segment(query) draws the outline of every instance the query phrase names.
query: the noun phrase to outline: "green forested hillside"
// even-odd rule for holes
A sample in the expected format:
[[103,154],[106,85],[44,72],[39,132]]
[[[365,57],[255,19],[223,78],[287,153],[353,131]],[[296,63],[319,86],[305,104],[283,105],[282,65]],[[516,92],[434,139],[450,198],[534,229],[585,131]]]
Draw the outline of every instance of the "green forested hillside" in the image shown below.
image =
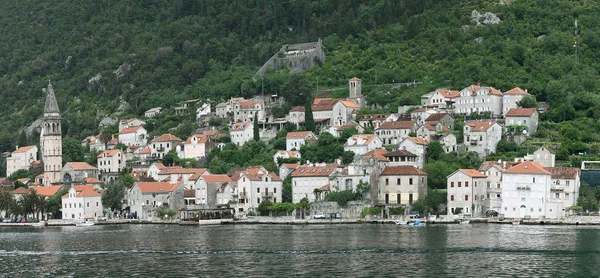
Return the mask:
[[[327,58],[324,64],[307,72],[308,88],[313,88],[318,77],[320,88],[347,86],[347,78],[354,76],[362,77],[368,100],[395,105],[416,102],[419,95],[438,87],[460,89],[475,82],[507,91],[516,86],[527,89],[541,101],[549,102],[551,107],[540,130],[539,140],[555,142],[573,141],[565,152],[594,151],[593,141],[600,141],[598,82],[600,47],[600,6],[597,1],[535,0],[494,1],[490,0],[459,1],[443,0],[228,0],[46,1],[22,0],[3,3],[0,18],[0,150],[14,149],[14,145],[24,140],[17,132],[41,116],[44,97],[42,89],[51,79],[64,115],[64,135],[78,139],[98,132],[97,126],[102,116],[116,112],[121,99],[128,103],[122,116],[141,115],[146,109],[156,106],[169,107],[182,100],[199,97],[216,101],[237,95],[251,96],[260,92],[263,84],[267,93],[281,93],[288,76],[273,74],[260,81],[253,81],[252,77],[258,68],[284,44],[312,41],[323,38]],[[471,19],[472,10],[495,13],[502,21],[498,24],[476,25]],[[420,80],[422,85],[408,89],[391,89],[377,84]],[[579,57],[577,61],[574,45],[574,22],[579,21]],[[89,83],[90,79],[100,74],[100,83]],[[30,136],[27,143],[37,143],[36,136]]]

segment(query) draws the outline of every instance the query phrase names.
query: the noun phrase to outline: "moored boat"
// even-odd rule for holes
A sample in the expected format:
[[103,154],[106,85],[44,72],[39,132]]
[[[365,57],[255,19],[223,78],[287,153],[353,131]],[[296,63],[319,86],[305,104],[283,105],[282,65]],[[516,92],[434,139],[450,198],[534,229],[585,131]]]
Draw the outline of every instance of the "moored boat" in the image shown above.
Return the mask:
[[408,221],[396,221],[396,223],[395,221],[396,225],[407,225],[408,223]]
[[518,219],[513,219],[512,222],[513,225],[520,225],[520,220]]
[[87,221],[81,221],[75,222],[75,226],[79,227],[83,227],[92,226],[94,225],[94,222],[89,220],[85,220]]

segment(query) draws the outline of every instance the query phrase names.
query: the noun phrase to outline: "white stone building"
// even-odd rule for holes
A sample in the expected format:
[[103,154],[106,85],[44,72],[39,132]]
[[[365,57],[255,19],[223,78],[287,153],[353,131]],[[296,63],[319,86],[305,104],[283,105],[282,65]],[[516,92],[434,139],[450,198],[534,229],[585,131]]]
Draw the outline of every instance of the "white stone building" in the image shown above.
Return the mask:
[[505,115],[510,109],[514,108],[518,108],[517,102],[521,101],[524,96],[530,96],[530,95],[527,91],[522,89],[518,87],[516,87],[512,89],[503,93],[503,114]]
[[552,182],[552,173],[542,167],[539,163],[527,161],[518,164],[504,171],[502,179],[502,210],[499,212],[508,218],[559,218],[565,216],[564,205],[562,200],[556,198],[552,194],[551,188]]
[[170,134],[165,134],[155,138],[150,142],[149,146],[151,150],[151,154],[152,158],[161,159],[170,151],[176,148],[176,146],[183,142],[180,138]]
[[544,167],[555,167],[555,152],[551,149],[545,146],[542,146],[533,153],[533,159],[534,161],[539,163],[540,164]]
[[379,177],[377,193],[378,193],[378,200],[379,204],[390,205],[412,205],[414,201],[425,198],[427,191],[427,174],[413,166],[388,166],[383,171]]
[[66,195],[62,196],[62,206],[61,210],[63,219],[80,219],[93,218],[104,215],[103,205],[101,199],[101,193],[92,185],[86,185],[82,186],[72,186]]
[[383,146],[381,139],[375,134],[362,134],[358,135],[354,135],[348,138],[344,146],[344,151],[351,151],[357,154],[361,155],[374,150]]
[[205,135],[201,134],[195,134],[189,137],[188,137],[186,141],[182,144],[177,147],[178,156],[181,158],[190,159],[201,159],[205,157],[208,151],[209,137]]
[[144,112],[146,113],[144,114],[146,118],[151,118],[156,116],[161,113],[162,108],[160,107],[154,107],[156,108],[152,108]]
[[12,173],[22,169],[29,169],[30,165],[37,160],[37,156],[38,150],[37,146],[27,146],[18,148],[12,153],[10,157],[6,159],[6,176],[10,177]]
[[148,134],[145,128],[141,126],[136,126],[132,127],[126,128],[119,131],[118,142],[126,146],[143,146],[147,145],[147,140]]
[[215,207],[218,205],[225,205],[230,201],[234,201],[233,199],[229,199],[223,200],[223,198],[219,199],[217,196],[218,190],[227,183],[234,182],[228,175],[219,175],[207,174],[200,177],[197,182],[194,190],[196,191],[195,198],[195,204],[209,207],[210,208]]
[[237,100],[233,100],[232,106],[233,120],[235,122],[252,122],[256,113],[259,122],[265,122],[265,109],[263,100],[259,99],[243,100],[245,99]]
[[367,114],[363,116],[363,117],[359,119],[359,123],[363,128],[370,127],[374,129],[375,129],[379,128],[382,123],[387,122],[393,122],[398,120],[398,118],[397,114],[391,113],[387,114]]
[[303,131],[299,132],[288,132],[286,136],[286,151],[290,151],[294,150],[299,151],[301,146],[307,143],[313,142],[317,140],[318,139],[316,135],[310,131]]
[[317,199],[314,193],[315,189],[325,189],[329,190],[331,181],[330,178],[332,178],[334,174],[342,171],[342,167],[337,164],[326,164],[328,165],[318,166],[304,165],[300,166],[291,174],[292,180],[292,203],[299,203],[303,198],[307,198],[309,202],[313,202]]
[[128,119],[125,119],[120,121],[119,124],[119,131],[120,131],[127,128],[139,126],[142,126],[146,124],[146,122],[142,120],[140,120],[136,118],[132,118]]
[[459,96],[456,98],[454,106],[454,112],[457,114],[465,114],[489,112],[494,116],[498,116],[502,115],[503,101],[503,93],[492,87],[482,87],[478,85],[472,85],[460,91]]
[[408,137],[409,137],[410,133],[416,131],[418,126],[415,121],[397,121],[393,122],[385,122],[381,123],[379,127],[373,132],[378,135],[384,145],[399,144],[403,140]]
[[131,213],[135,213],[140,219],[153,219],[157,218],[156,211],[160,206],[165,206],[176,211],[184,207],[184,191],[183,182],[177,182],[173,184],[166,182],[136,182],[131,189],[127,190],[124,202],[125,202],[125,206],[129,206]]
[[442,89],[437,89],[434,91],[426,94],[421,97],[421,105],[423,106],[432,107],[447,108],[449,103],[453,103],[454,99],[459,96],[459,92],[454,90]]
[[426,156],[426,150],[429,143],[427,139],[416,137],[408,137],[401,142],[398,146],[398,150],[404,150],[416,155],[416,168],[422,169],[425,164]]
[[116,174],[120,173],[124,169],[126,164],[126,160],[122,151],[117,149],[112,150],[106,150],[101,153],[97,156],[97,161],[98,169],[102,174],[107,173],[112,174]]
[[44,166],[44,186],[60,183],[62,179],[61,173],[62,165],[62,139],[61,126],[62,120],[57,102],[52,85],[50,83],[45,91],[47,95],[45,103],[40,135],[40,145],[42,161]]
[[517,126],[524,126],[526,131],[526,135],[528,136],[536,132],[538,127],[538,123],[539,115],[536,108],[512,108],[506,112],[505,117],[505,127],[516,125]]
[[467,151],[477,152],[480,157],[483,157],[495,152],[498,143],[501,139],[502,133],[502,127],[494,121],[469,121],[465,123],[464,130],[464,141]]
[[274,203],[282,201],[282,180],[276,173],[268,172],[265,168],[258,166],[251,166],[233,175],[232,178],[237,185],[234,195],[238,201],[235,206],[237,212],[252,211],[257,209],[259,204],[264,200],[268,200]]
[[567,215],[567,210],[571,207],[576,205],[580,190],[580,180],[581,170],[577,168],[557,167],[545,167],[543,168],[551,173],[551,182],[550,187],[549,200],[553,200],[557,202],[562,202],[562,207],[564,208],[563,215],[558,215],[559,217],[563,217]]
[[276,152],[273,157],[276,164],[279,158],[283,159],[294,158],[300,159],[301,157],[301,155],[299,151],[288,151],[280,150]]
[[254,127],[252,122],[238,122],[231,125],[229,129],[231,141],[234,145],[240,146],[244,145],[247,141],[253,140],[253,129]]
[[447,210],[448,214],[457,214],[470,215],[474,217],[482,217],[486,210],[485,201],[485,196],[487,193],[487,176],[474,169],[459,169],[447,177]]

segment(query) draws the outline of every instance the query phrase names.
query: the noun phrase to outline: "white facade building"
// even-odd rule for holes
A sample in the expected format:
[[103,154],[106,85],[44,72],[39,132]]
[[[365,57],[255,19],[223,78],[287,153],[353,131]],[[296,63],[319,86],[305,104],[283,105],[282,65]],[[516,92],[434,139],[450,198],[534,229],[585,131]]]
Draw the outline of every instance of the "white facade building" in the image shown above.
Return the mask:
[[460,91],[459,96],[456,98],[454,106],[454,112],[457,114],[465,114],[489,112],[494,116],[498,116],[502,115],[503,101],[503,93],[492,87],[482,87],[478,85],[472,85]]
[[38,150],[37,146],[25,146],[18,149],[11,153],[11,157],[6,159],[6,176],[10,177],[12,173],[22,169],[29,169],[30,165],[37,160],[37,156]]
[[253,123],[249,122],[238,122],[231,125],[229,129],[230,133],[231,142],[236,145],[240,146],[244,145],[247,141],[253,140],[253,127],[254,129]]
[[417,168],[422,169],[425,164],[426,154],[426,150],[429,143],[427,139],[416,137],[408,137],[401,142],[398,146],[398,150],[405,150],[417,156],[415,162]]
[[286,136],[286,151],[290,151],[294,150],[299,151],[301,146],[309,142],[313,142],[317,140],[318,138],[310,131],[303,131],[301,132],[288,132]]
[[469,121],[465,123],[464,130],[464,141],[467,151],[477,152],[480,158],[495,152],[499,141],[501,140],[502,132],[502,127],[494,121]]
[[187,138],[183,145],[179,145],[178,154],[179,158],[192,159],[200,159],[205,157],[207,153],[207,149],[209,140],[208,136],[201,134],[195,134]]
[[119,131],[118,142],[126,146],[144,146],[147,144],[147,140],[148,134],[145,128],[141,126],[136,126],[132,127],[126,128]]
[[503,115],[507,113],[510,109],[514,108],[518,108],[518,107],[517,103],[522,100],[523,96],[530,96],[530,95],[527,91],[522,89],[518,87],[517,87],[503,93]]
[[66,195],[62,197],[62,206],[61,210],[63,219],[77,219],[94,218],[98,216],[103,216],[104,214],[101,198],[101,193],[92,185],[85,185],[83,186],[72,186]]
[[296,203],[300,202],[303,198],[307,198],[311,202],[315,201],[316,197],[314,193],[314,189],[326,188],[330,188],[331,178],[333,177],[334,173],[341,172],[342,168],[337,164],[330,164],[326,165],[320,166],[303,165],[299,166],[291,175],[292,179],[292,202]]
[[183,142],[181,139],[173,135],[169,134],[165,134],[155,138],[150,142],[149,146],[151,150],[151,154],[152,158],[162,159],[169,151],[176,148],[176,146]]
[[344,146],[344,151],[351,151],[357,154],[361,155],[374,150],[383,146],[381,139],[375,134],[362,134],[358,135],[354,135],[348,138]]
[[281,195],[282,193],[282,180],[278,175],[272,172],[268,172],[265,168],[253,166],[245,169],[233,176],[232,178],[237,184],[234,196],[237,195],[238,202],[235,206],[237,211],[240,212],[248,211],[257,209],[259,204],[264,200],[268,200],[274,203],[282,201]]
[[526,161],[510,168],[504,171],[502,179],[502,208],[500,212],[507,218],[559,218],[565,215],[564,208],[562,201],[551,196],[552,173],[542,167],[539,163]]
[[101,173],[120,173],[126,165],[126,160],[122,151],[117,149],[112,150],[106,150],[97,156],[97,166]]
[[465,214],[477,217],[483,216],[486,210],[485,204],[486,188],[487,183],[486,178],[487,176],[474,169],[459,169],[447,177],[447,210],[448,214]]

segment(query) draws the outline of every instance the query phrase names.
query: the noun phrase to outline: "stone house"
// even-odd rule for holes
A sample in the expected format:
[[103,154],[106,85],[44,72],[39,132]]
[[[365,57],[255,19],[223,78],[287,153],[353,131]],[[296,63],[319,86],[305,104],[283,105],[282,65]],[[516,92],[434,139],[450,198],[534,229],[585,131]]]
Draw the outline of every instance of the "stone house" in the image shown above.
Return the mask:
[[417,155],[414,154],[406,150],[398,150],[394,151],[383,154],[383,156],[387,158],[388,162],[389,163],[385,163],[389,166],[410,166],[417,167],[419,166],[417,162]]
[[362,134],[358,135],[354,135],[348,138],[344,146],[344,151],[351,151],[357,154],[363,154],[374,150],[383,146],[381,139],[375,134]]
[[517,103],[522,100],[523,96],[528,96],[530,95],[527,91],[522,89],[518,87],[517,87],[503,93],[503,114],[505,115],[509,110],[514,108],[518,108],[518,107]]
[[404,150],[416,155],[416,168],[422,169],[426,162],[426,150],[429,143],[427,139],[416,137],[408,137],[403,140],[398,146],[398,150]]
[[122,151],[117,149],[112,150],[107,150],[103,152],[97,156],[97,161],[98,169],[103,177],[102,176],[102,180],[105,181],[113,179],[120,174],[123,169],[126,165],[126,160]]
[[447,133],[439,137],[439,141],[444,149],[446,153],[452,152],[456,152],[458,151],[457,146],[457,140],[456,136],[452,133]]
[[283,163],[279,168],[279,177],[283,180],[296,169],[301,165],[298,163]]
[[426,94],[421,97],[421,105],[429,107],[438,107],[443,109],[447,108],[459,94],[459,92],[454,90],[442,89],[437,89],[434,91]]
[[176,146],[183,142],[181,139],[171,134],[165,134],[155,138],[151,141],[149,145],[151,152],[152,158],[158,159],[162,159],[167,153],[176,148]]
[[[580,177],[581,171],[579,168],[563,167],[545,167],[543,168],[551,173],[550,198],[558,202],[562,202],[562,207],[566,210],[571,207],[576,205],[580,190]],[[563,212],[564,216],[566,216],[566,212]]]
[[81,146],[85,147],[89,146],[90,150],[101,151],[105,150],[106,146],[100,139],[100,134],[99,134],[95,136],[94,135],[88,136],[84,139],[81,142]]
[[290,123],[295,124],[295,125],[297,129],[300,125],[304,125],[305,121],[305,107],[303,106],[297,106],[293,108],[292,108],[288,114],[286,116],[286,121]]
[[184,143],[177,146],[177,153],[180,158],[189,159],[201,159],[205,157],[208,151],[209,137],[205,135],[201,134],[195,134],[187,138],[187,139]]
[[512,108],[506,112],[505,117],[505,125],[506,127],[515,125],[520,126],[526,126],[526,131],[528,136],[536,132],[538,127],[538,123],[539,115],[536,108]]
[[205,206],[208,208],[213,208],[219,205],[223,205],[227,203],[231,199],[227,199],[224,203],[223,200],[219,201],[217,197],[217,193],[220,188],[225,184],[233,182],[233,180],[227,175],[219,175],[207,174],[200,177],[198,181],[194,190],[196,191],[195,198],[196,198],[195,203],[197,205]]
[[288,132],[286,136],[286,151],[290,151],[294,150],[299,151],[301,146],[307,143],[314,142],[318,140],[317,136],[313,133],[310,131],[303,131],[299,132]]
[[172,184],[168,182],[136,182],[132,188],[127,191],[125,203],[129,207],[129,211],[136,214],[141,219],[152,219],[156,218],[156,210],[162,206],[166,206],[176,211],[184,207],[184,191],[183,182],[177,182]]
[[265,168],[258,166],[252,166],[233,174],[232,179],[236,185],[236,189],[234,195],[238,201],[235,206],[237,212],[252,211],[256,210],[262,201],[268,200],[274,203],[282,201],[282,180],[276,173],[268,172]]
[[397,115],[392,113],[387,113],[389,114],[367,114],[360,118],[359,121],[359,125],[360,125],[365,128],[368,127],[375,129],[379,128],[382,123],[387,122],[393,122],[397,120],[398,116]]
[[538,163],[544,167],[555,167],[555,155],[556,157],[554,150],[545,146],[543,146],[539,148],[533,153],[533,160]]
[[315,189],[324,190],[329,190],[331,182],[329,178],[333,178],[334,174],[342,171],[342,167],[337,164],[329,164],[320,166],[308,165],[301,165],[296,170],[291,173],[292,181],[292,203],[299,203],[303,198],[307,198],[309,202],[313,202],[316,200]]
[[252,122],[256,113],[259,122],[265,122],[265,108],[263,100],[259,99],[254,99],[248,100],[242,99],[237,101],[234,100],[232,105],[233,121],[236,122]]
[[152,118],[156,116],[161,113],[162,108],[160,107],[154,107],[156,108],[152,108],[146,111],[145,110],[144,116],[147,118]]
[[453,129],[454,125],[454,118],[447,113],[436,113],[431,115],[425,119],[425,123],[440,123],[445,127],[449,129]]
[[62,169],[60,175],[62,177],[62,181],[65,186],[70,186],[73,184],[84,184],[86,178],[93,178],[97,179],[99,176],[99,171],[97,167],[92,166],[85,162],[68,162]]
[[464,130],[464,143],[467,151],[477,152],[480,158],[496,152],[497,143],[501,140],[502,132],[502,127],[494,121],[469,121],[465,123]]
[[140,120],[136,118],[132,118],[128,119],[125,119],[120,121],[119,124],[119,131],[120,131],[127,128],[139,126],[142,126],[146,124],[146,122],[142,120]]
[[93,218],[104,215],[103,205],[102,204],[100,191],[92,185],[86,185],[82,186],[72,186],[66,195],[62,196],[62,219],[80,219]]
[[145,128],[141,126],[135,126],[120,130],[118,138],[119,142],[120,143],[126,146],[143,146],[147,145],[147,140],[148,134]]
[[252,122],[238,122],[231,125],[229,129],[231,141],[234,145],[240,146],[244,145],[247,141],[253,140],[254,136],[254,126]]
[[300,159],[301,157],[301,155],[299,151],[288,151],[280,150],[276,152],[273,157],[275,162],[277,163],[279,158],[284,159],[291,158],[295,158]]
[[486,175],[486,185],[485,183],[486,191],[484,201],[484,212],[488,210],[494,210],[501,214],[502,200],[502,175],[507,166],[506,162],[484,161],[478,170],[482,174]]
[[417,127],[416,133],[417,137],[425,138],[429,140],[430,141],[439,141],[439,138],[449,132],[449,129],[439,122],[425,122],[425,123],[418,128]]
[[22,169],[29,169],[31,164],[38,160],[37,158],[38,150],[37,146],[27,146],[18,148],[12,153],[10,157],[6,158],[6,176],[9,177],[15,172]]
[[229,113],[232,113],[231,108],[228,104],[228,103],[223,102],[225,103],[220,103],[216,105],[215,110],[216,116],[220,118],[228,118],[229,116],[228,112]]
[[427,191],[427,174],[413,166],[389,166],[384,169],[379,178],[378,186],[378,200],[379,204],[390,205],[412,205],[414,201],[425,198]]
[[416,131],[418,126],[415,121],[397,121],[395,122],[384,122],[375,130],[375,134],[380,137],[384,145],[388,145],[397,144],[409,136],[411,132]]
[[416,122],[418,127],[418,125],[422,125],[428,117],[429,117],[433,114],[437,114],[438,112],[437,110],[425,108],[419,108],[410,112],[410,118],[411,120]]
[[457,114],[465,114],[489,112],[494,116],[498,116],[502,115],[503,95],[500,91],[492,87],[482,87],[478,85],[472,85],[461,90],[458,97],[456,98],[454,106],[454,112]]
[[483,216],[486,210],[485,204],[486,186],[487,182],[486,180],[487,176],[474,169],[459,169],[447,177],[447,200],[448,214],[457,214],[461,213],[477,217]]

